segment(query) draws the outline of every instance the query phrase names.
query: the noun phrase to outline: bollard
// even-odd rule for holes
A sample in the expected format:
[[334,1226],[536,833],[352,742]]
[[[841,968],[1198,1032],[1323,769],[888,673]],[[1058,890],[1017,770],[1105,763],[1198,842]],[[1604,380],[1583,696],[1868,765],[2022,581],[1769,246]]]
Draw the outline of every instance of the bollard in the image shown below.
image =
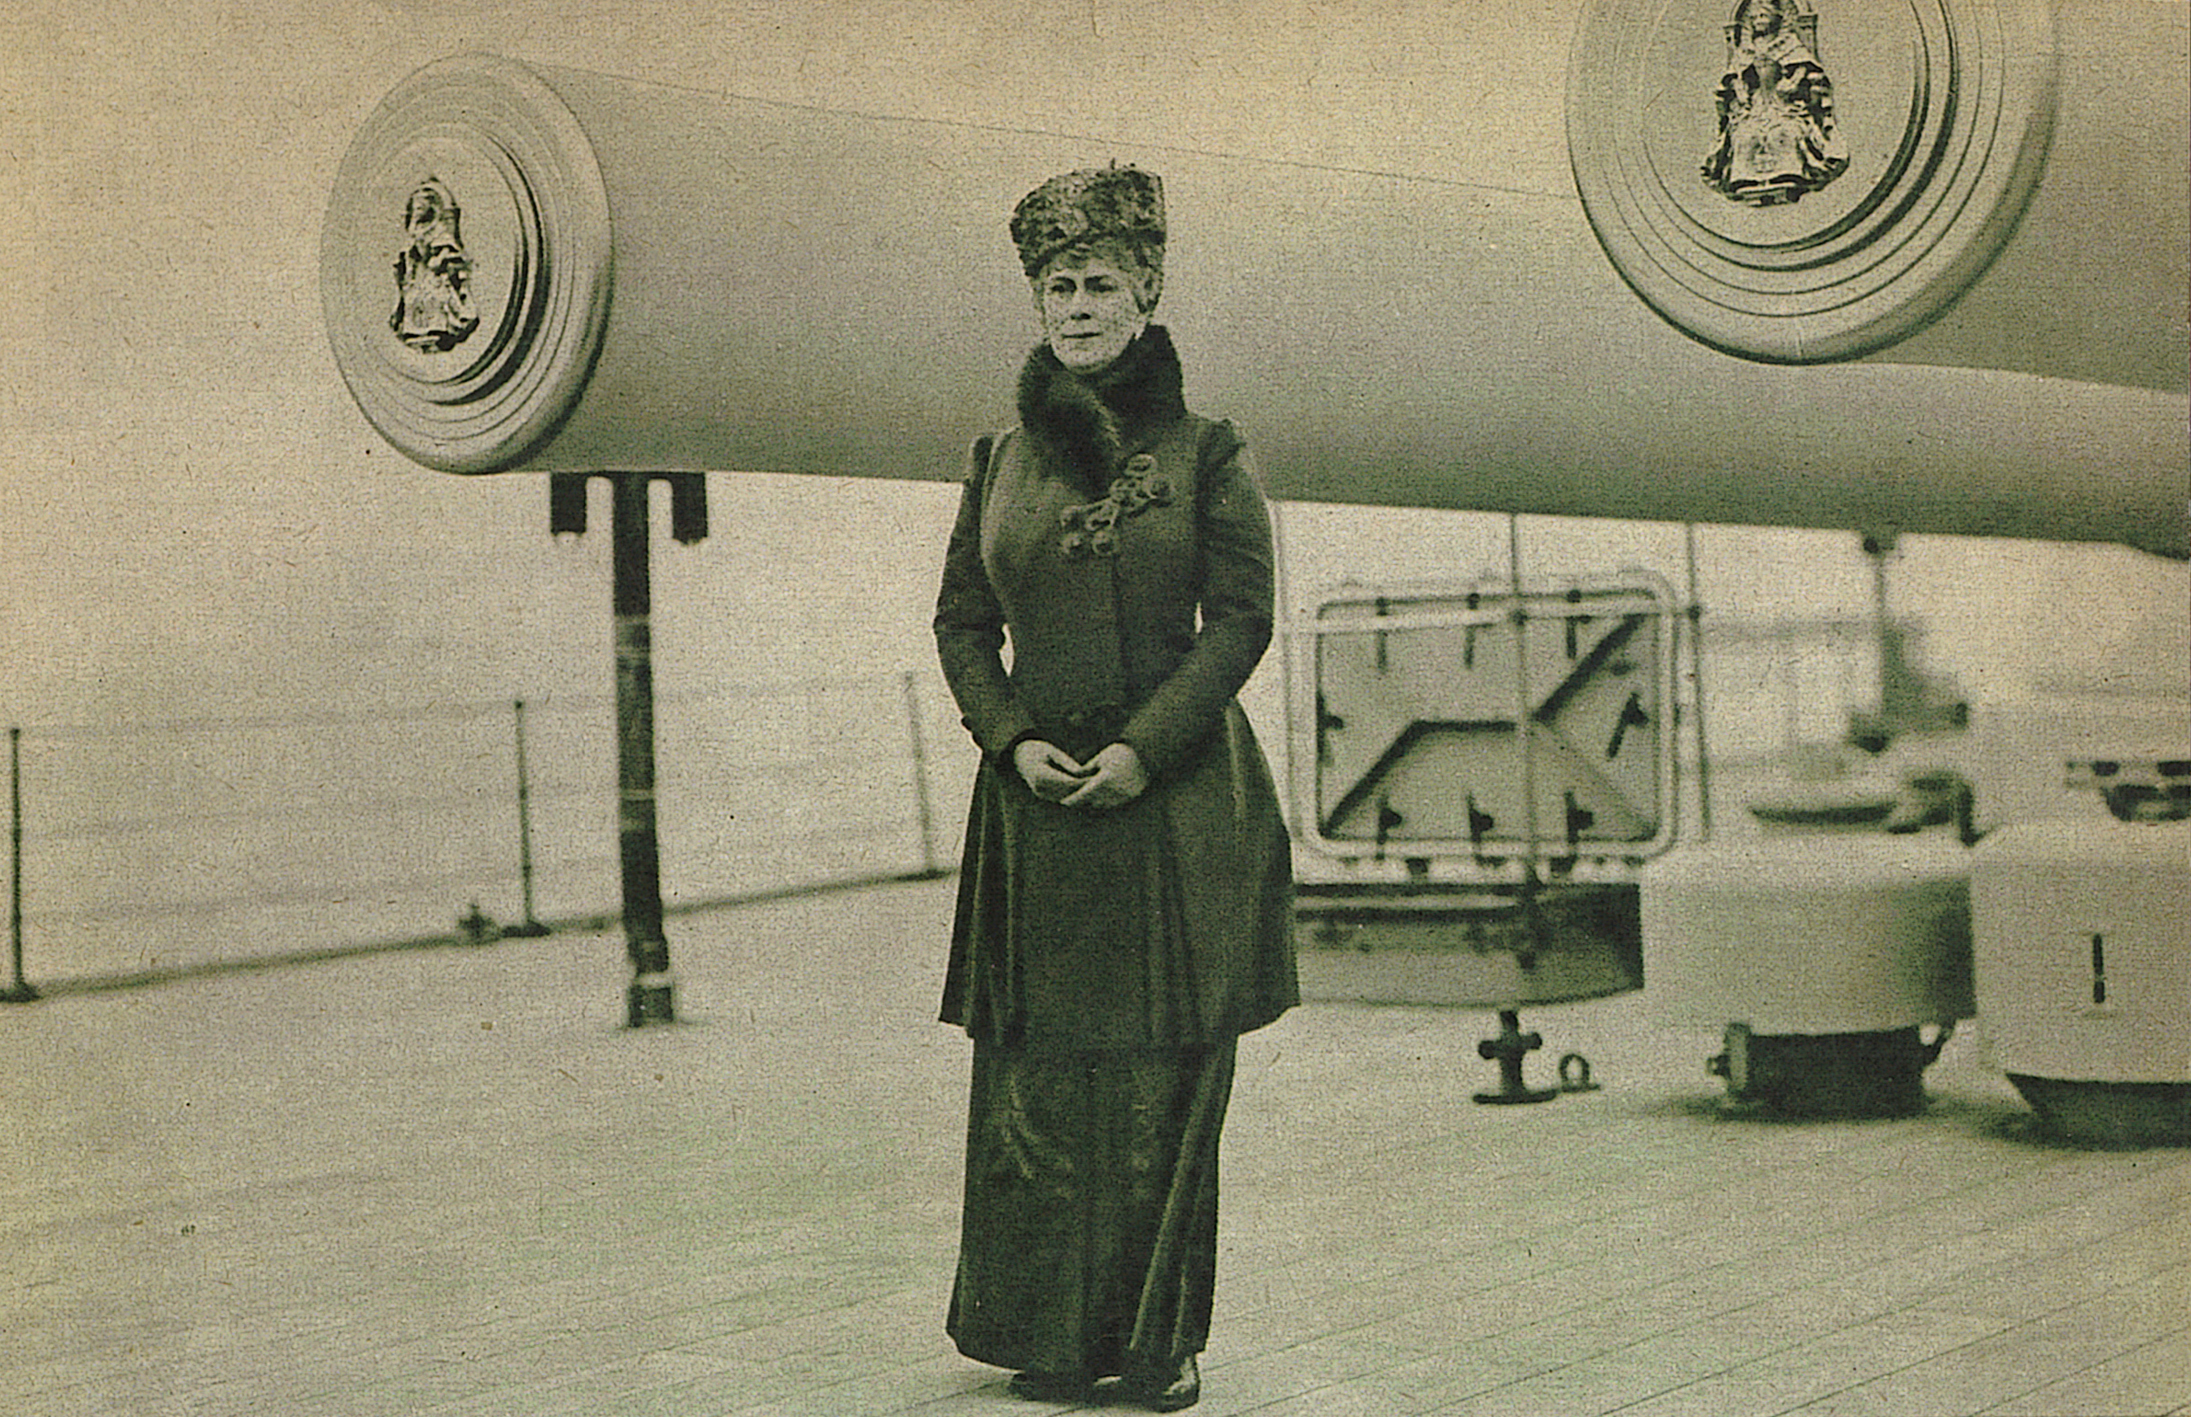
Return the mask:
[[1542,1036],[1533,1031],[1525,1033],[1520,1030],[1517,1009],[1499,1010],[1500,1032],[1495,1038],[1481,1041],[1478,1046],[1479,1055],[1486,1060],[1495,1060],[1500,1064],[1501,1086],[1497,1092],[1477,1092],[1473,1098],[1478,1103],[1498,1105],[1544,1102],[1558,1096],[1560,1089],[1533,1089],[1524,1084],[1521,1065],[1527,1053],[1542,1047]]

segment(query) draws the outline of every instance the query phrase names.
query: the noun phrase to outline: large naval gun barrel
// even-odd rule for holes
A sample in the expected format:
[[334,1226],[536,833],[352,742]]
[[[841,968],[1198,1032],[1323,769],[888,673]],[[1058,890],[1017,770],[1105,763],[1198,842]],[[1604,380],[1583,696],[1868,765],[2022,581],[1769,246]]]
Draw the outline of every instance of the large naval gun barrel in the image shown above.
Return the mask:
[[[1571,515],[2126,542],[2176,556],[2187,551],[2184,346],[2185,174],[2164,112],[2166,143],[2117,143],[2125,104],[2183,107],[2181,20],[2156,38],[2087,3],[2083,22],[2038,25],[2016,42],[2043,48],[2005,78],[2012,112],[1937,162],[1899,128],[1855,143],[1901,154],[1893,175],[1838,179],[1881,182],[1939,253],[1866,294],[1892,311],[1901,279],[1913,313],[1829,343],[1745,350],[1676,325],[1640,298],[1605,215],[1629,159],[1577,146],[1578,191],[1530,192],[1180,148],[1120,151],[1111,143],[965,123],[901,120],[744,99],[471,53],[432,64],[398,84],[361,128],[335,180],[323,239],[322,291],[336,363],[369,423],[412,460],[445,471],[748,471],[956,479],[973,435],[1012,422],[1011,371],[1035,333],[1028,294],[1004,230],[1012,200],[1053,172],[1120,159],[1161,172],[1172,217],[1165,302],[1199,408],[1243,425],[1279,498]],[[1870,34],[1863,42],[1896,55],[1884,82],[1934,91],[1943,57],[1928,35]],[[2049,324],[2035,341],[2029,302],[1987,287],[1987,270],[2044,283]],[[2060,81],[2101,52],[2141,73],[2129,84]],[[1926,172],[1967,173],[1991,161],[1995,176],[1927,203]],[[1697,82],[1705,137],[1721,42],[1714,23]],[[1586,81],[1602,52],[1585,25],[1572,65]],[[1812,240],[1770,211],[1766,244]],[[2078,309],[2054,292],[2131,291]],[[1844,89],[1859,93],[1860,55],[1842,50]],[[1907,104],[1893,124],[1948,123]],[[2137,163],[2112,186],[2092,166]]]

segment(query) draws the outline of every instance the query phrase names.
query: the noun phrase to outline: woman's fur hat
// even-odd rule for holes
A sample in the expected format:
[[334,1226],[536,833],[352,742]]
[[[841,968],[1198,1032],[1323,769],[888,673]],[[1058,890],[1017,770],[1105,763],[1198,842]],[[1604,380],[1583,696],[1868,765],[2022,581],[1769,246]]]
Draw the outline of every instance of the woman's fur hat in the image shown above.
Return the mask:
[[1014,210],[1009,230],[1029,280],[1038,278],[1050,259],[1071,247],[1108,241],[1122,242],[1150,269],[1152,289],[1148,305],[1154,306],[1155,290],[1161,287],[1163,253],[1166,234],[1161,178],[1136,167],[1112,167],[1077,170],[1053,177],[1023,197]]

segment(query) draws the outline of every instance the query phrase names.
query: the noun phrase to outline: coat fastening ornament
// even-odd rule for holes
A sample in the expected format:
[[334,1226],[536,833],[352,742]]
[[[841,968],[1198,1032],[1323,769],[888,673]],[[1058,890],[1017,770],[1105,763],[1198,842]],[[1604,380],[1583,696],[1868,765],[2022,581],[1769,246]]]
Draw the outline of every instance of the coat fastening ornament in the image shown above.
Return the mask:
[[1152,505],[1170,506],[1174,494],[1169,479],[1156,475],[1157,463],[1154,455],[1143,451],[1129,457],[1102,500],[1061,509],[1058,516],[1062,531],[1061,548],[1068,558],[1116,556],[1118,547],[1118,527],[1122,518],[1138,515]]

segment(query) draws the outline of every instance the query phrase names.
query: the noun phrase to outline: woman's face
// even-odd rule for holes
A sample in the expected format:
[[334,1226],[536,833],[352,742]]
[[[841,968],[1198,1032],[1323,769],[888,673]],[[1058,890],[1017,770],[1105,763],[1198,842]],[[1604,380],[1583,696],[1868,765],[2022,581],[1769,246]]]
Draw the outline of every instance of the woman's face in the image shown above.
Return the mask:
[[1138,303],[1132,279],[1118,264],[1100,255],[1066,256],[1053,263],[1036,285],[1045,339],[1062,365],[1076,373],[1089,374],[1110,366],[1148,323]]

